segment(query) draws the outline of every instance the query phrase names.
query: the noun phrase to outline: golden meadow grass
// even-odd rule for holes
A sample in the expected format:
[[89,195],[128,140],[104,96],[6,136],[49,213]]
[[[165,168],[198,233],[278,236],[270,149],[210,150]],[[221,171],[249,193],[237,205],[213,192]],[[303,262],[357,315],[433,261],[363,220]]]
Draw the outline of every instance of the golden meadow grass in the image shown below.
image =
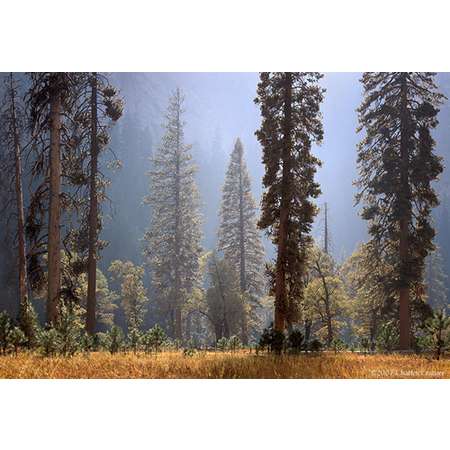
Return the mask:
[[99,352],[88,355],[77,355],[71,358],[60,357],[46,358],[35,354],[21,353],[17,357],[10,355],[0,357],[0,378],[157,378],[161,379],[172,378],[211,378],[215,379],[232,378],[268,379],[277,378],[450,378],[450,359],[436,361],[424,356],[406,355],[365,355],[353,353],[323,353],[319,355],[288,355],[278,356],[241,351],[235,353],[223,352],[199,352],[191,356],[185,356],[180,352],[165,352],[151,355],[130,353],[111,355],[105,352]]

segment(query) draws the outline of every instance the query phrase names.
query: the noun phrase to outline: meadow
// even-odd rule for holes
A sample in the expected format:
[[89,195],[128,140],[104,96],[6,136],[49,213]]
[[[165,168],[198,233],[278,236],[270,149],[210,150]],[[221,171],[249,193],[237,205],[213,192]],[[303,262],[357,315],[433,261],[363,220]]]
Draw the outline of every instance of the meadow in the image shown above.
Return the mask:
[[44,357],[34,353],[20,353],[16,356],[8,355],[0,357],[0,378],[51,379],[78,379],[82,378],[113,379],[141,378],[146,379],[174,379],[178,378],[193,379],[271,379],[283,378],[316,379],[328,378],[345,379],[422,378],[450,378],[450,359],[435,360],[430,357],[421,355],[379,354],[370,355],[347,352],[324,352],[319,354],[283,355],[279,356],[242,350],[235,352],[218,352],[200,351],[188,356],[181,352],[170,351],[148,354],[94,352],[86,355],[78,354],[72,357]]

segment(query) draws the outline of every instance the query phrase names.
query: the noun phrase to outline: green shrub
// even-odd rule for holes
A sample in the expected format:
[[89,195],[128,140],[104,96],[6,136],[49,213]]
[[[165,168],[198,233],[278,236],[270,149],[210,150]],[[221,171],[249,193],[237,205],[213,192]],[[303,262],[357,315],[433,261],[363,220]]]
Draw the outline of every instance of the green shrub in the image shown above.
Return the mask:
[[450,317],[446,316],[445,312],[442,310],[434,312],[433,316],[429,318],[425,321],[425,329],[426,335],[423,343],[426,348],[433,351],[436,359],[439,360],[442,354],[449,348],[450,340]]
[[320,352],[323,348],[323,344],[317,339],[313,339],[310,344],[309,347],[310,351],[315,352]]
[[110,353],[114,354],[118,352],[123,348],[124,340],[124,335],[120,327],[114,325],[107,334],[106,346]]
[[191,357],[195,355],[196,354],[196,350],[193,348],[186,348],[184,349],[183,350],[183,356],[187,357]]
[[128,348],[132,350],[135,354],[140,350],[142,341],[143,339],[142,333],[136,328],[131,328],[128,333],[127,340]]
[[0,312],[0,349],[2,354],[6,354],[9,349],[10,343],[10,335],[13,328],[11,320],[9,316],[6,312]]
[[81,340],[84,333],[84,325],[82,319],[82,309],[75,305],[67,305],[63,303],[59,309],[58,319],[55,328],[59,334],[60,346],[59,352],[64,356],[73,356],[78,351],[82,349]]
[[279,331],[274,330],[272,324],[269,328],[264,329],[259,341],[259,345],[258,345],[260,349],[266,349],[270,352],[274,352],[278,354],[281,354],[285,347],[286,341],[286,337],[284,333]]
[[228,349],[228,339],[225,337],[223,337],[219,339],[216,344],[216,348],[219,350],[224,351]]
[[331,349],[333,349],[334,353],[337,354],[337,353],[342,351],[345,350],[346,346],[344,342],[340,339],[339,338],[335,338],[331,343]]
[[304,347],[304,337],[301,331],[299,330],[294,330],[289,334],[288,339],[288,346],[290,350],[294,353],[299,353]]
[[242,347],[242,345],[241,341],[238,336],[234,335],[228,339],[228,349],[234,352]]
[[168,343],[167,338],[164,331],[161,326],[157,324],[145,333],[142,338],[142,342],[145,352],[149,353],[153,351],[157,352],[161,351],[164,344]]
[[54,327],[51,327],[46,329],[41,330],[38,336],[38,342],[39,348],[42,354],[47,357],[55,356],[59,352],[61,345],[60,336],[58,332]]
[[399,336],[397,328],[392,322],[388,322],[381,325],[380,329],[377,336],[376,342],[378,349],[384,352],[388,353],[392,351],[398,346],[399,340]]
[[19,348],[23,345],[27,343],[27,339],[25,335],[22,330],[18,327],[17,326],[12,328],[10,333],[9,336],[9,340],[10,344],[12,347],[15,355],[17,355],[18,351]]

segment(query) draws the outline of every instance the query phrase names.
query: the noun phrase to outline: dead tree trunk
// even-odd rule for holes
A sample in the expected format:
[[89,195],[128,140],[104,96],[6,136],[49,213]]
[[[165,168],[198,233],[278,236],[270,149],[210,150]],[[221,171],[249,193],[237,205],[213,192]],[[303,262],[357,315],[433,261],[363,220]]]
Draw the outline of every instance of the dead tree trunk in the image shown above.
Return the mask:
[[61,89],[58,74],[54,74],[51,78],[50,83],[50,199],[49,212],[48,235],[48,288],[47,311],[47,323],[55,323],[57,318],[60,296],[60,287],[61,281],[60,270],[60,220],[61,166],[60,140],[61,128],[61,112],[62,108],[61,99]]
[[27,276],[26,253],[26,247],[24,219],[24,206],[22,180],[22,172],[21,149],[19,131],[17,122],[16,101],[16,95],[13,76],[10,72],[10,94],[12,127],[14,148],[15,170],[15,187],[17,214],[18,255],[19,292],[19,307],[20,315],[28,305],[28,287]]
[[87,310],[86,317],[86,331],[90,334],[94,334],[96,326],[96,282],[97,260],[98,221],[98,204],[97,187],[98,157],[97,120],[97,74],[93,72],[91,82],[91,127],[90,131],[91,135],[90,140],[90,189],[89,222],[88,268]]

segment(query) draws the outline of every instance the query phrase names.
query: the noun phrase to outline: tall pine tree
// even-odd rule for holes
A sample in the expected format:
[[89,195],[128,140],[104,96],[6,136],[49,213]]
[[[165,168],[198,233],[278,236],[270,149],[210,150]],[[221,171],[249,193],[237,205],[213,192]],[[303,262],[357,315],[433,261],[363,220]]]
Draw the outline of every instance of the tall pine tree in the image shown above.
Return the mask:
[[174,338],[183,339],[182,324],[183,308],[192,293],[193,289],[199,282],[199,261],[201,254],[201,219],[199,211],[199,198],[195,181],[196,169],[192,161],[189,145],[184,144],[183,99],[182,92],[178,88],[170,99],[166,118],[165,133],[159,148],[152,159],[152,168],[149,173],[150,179],[149,195],[144,199],[152,208],[149,228],[145,235],[147,257],[153,285],[156,290],[157,299],[167,316],[169,329]]
[[224,253],[226,260],[236,268],[239,275],[241,293],[246,302],[242,324],[241,337],[244,344],[248,344],[249,332],[249,316],[254,317],[258,299],[264,292],[264,251],[256,224],[256,204],[251,191],[251,183],[244,157],[244,148],[239,138],[237,138],[226,174],[220,213],[220,220],[218,249]]
[[356,200],[366,203],[362,215],[370,223],[369,232],[374,240],[380,242],[384,253],[393,266],[392,278],[395,282],[399,300],[400,348],[408,351],[411,345],[411,316],[410,307],[411,291],[414,285],[417,291],[423,280],[424,259],[433,249],[434,230],[430,218],[431,211],[439,202],[431,184],[443,170],[441,160],[434,152],[434,141],[430,133],[437,125],[438,106],[444,97],[437,92],[433,73],[407,72],[396,72],[388,73],[376,72],[364,74],[361,80],[364,88],[364,98],[359,110],[359,131],[364,130],[366,135],[359,145],[358,154],[359,177],[358,186],[360,190]]
[[260,228],[265,229],[278,249],[274,277],[275,307],[274,328],[278,331],[282,331],[298,319],[298,305],[302,298],[303,292],[302,282],[305,271],[306,250],[311,241],[310,232],[316,211],[316,207],[312,200],[320,194],[319,186],[314,180],[314,175],[320,162],[311,152],[312,142],[320,143],[323,137],[323,130],[320,109],[320,105],[323,99],[324,90],[319,84],[322,75],[314,72],[261,73],[255,102],[260,105],[262,120],[261,128],[255,133],[263,148],[263,162],[265,166],[265,175],[262,182],[266,189],[262,201],[262,213],[259,223]]

